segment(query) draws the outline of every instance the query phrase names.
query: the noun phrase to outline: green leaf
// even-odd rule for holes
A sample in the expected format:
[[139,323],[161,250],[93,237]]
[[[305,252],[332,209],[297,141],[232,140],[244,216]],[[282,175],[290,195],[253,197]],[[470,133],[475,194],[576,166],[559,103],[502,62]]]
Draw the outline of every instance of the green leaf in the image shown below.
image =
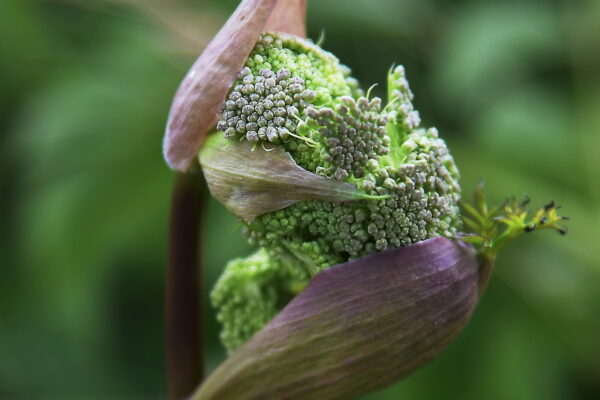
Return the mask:
[[[558,215],[555,203],[551,202],[532,213],[523,209],[529,202],[528,196],[520,203],[513,197],[505,201],[501,207],[492,208],[489,212],[485,199],[483,182],[476,189],[474,197],[474,206],[461,202],[462,209],[473,217],[462,216],[463,223],[469,230],[467,235],[460,237],[463,241],[475,244],[480,252],[489,258],[493,258],[505,244],[525,232],[531,232],[537,229],[553,229],[564,235],[568,230],[564,227],[558,223],[569,218]],[[495,216],[498,212],[501,215]],[[481,238],[479,240],[473,238]]]

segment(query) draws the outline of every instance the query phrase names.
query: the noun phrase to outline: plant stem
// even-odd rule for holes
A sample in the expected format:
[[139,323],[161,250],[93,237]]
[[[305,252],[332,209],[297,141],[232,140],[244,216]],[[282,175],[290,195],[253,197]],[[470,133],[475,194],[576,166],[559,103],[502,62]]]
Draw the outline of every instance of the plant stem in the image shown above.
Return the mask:
[[201,286],[201,261],[200,230],[203,217],[206,190],[200,170],[189,173],[177,173],[171,199],[168,257],[166,276],[165,313],[166,317],[166,350],[168,398],[172,400],[178,400],[189,396],[197,385],[203,378],[204,372],[202,343]]

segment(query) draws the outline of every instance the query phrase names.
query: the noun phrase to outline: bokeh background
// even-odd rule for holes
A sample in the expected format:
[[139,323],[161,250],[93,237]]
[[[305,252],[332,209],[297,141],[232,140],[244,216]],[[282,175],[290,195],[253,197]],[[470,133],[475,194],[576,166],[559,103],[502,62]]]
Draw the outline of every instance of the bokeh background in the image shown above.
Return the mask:
[[[0,399],[164,399],[163,293],[169,200],[174,176],[161,157],[161,142],[171,98],[188,67],[238,3],[232,0],[76,0],[64,1],[0,0]],[[501,253],[489,290],[463,334],[441,357],[398,384],[366,397],[370,400],[397,399],[600,399],[600,124],[600,1],[502,0],[494,1],[394,0],[310,0],[308,21],[310,37],[325,36],[324,46],[352,68],[364,87],[382,81],[392,63],[405,65],[424,123],[439,127],[461,169],[466,197],[484,177],[491,200],[499,203],[506,195],[529,195],[538,206],[554,198],[571,218],[567,237],[549,231],[524,237]],[[241,236],[239,223],[214,201],[209,204],[205,232],[205,298],[227,259],[250,252]],[[212,369],[224,356],[212,310],[205,305],[207,362]],[[383,85],[374,90],[383,95]]]

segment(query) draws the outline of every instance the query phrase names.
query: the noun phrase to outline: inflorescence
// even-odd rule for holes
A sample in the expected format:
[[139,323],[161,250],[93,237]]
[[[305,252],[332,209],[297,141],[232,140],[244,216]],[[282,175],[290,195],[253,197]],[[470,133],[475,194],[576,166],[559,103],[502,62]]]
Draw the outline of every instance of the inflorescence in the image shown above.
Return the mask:
[[[289,298],[300,277],[306,281],[323,268],[374,252],[411,244],[435,236],[453,237],[460,226],[458,171],[444,141],[440,139],[435,128],[421,128],[419,116],[412,106],[412,95],[402,67],[398,66],[389,72],[387,105],[383,106],[381,99],[362,92],[348,70],[334,56],[308,41],[299,38],[269,33],[261,37],[228,95],[217,128],[230,140],[248,141],[255,144],[255,151],[267,153],[275,146],[281,146],[304,169],[334,180],[346,182],[377,198],[347,202],[303,201],[259,217],[244,226],[250,244],[260,247],[256,255],[232,261],[214,289],[212,299],[224,328],[222,337],[229,350],[236,348],[269,320]],[[277,291],[271,286],[276,276],[294,276],[291,280],[281,280]],[[249,318],[258,323],[248,323]]]

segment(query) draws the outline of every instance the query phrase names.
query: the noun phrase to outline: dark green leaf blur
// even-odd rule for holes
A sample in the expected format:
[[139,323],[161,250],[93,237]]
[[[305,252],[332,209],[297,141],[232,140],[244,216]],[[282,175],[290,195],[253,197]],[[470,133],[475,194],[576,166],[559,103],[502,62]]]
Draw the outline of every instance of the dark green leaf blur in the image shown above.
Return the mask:
[[[163,294],[169,201],[174,176],[161,157],[161,141],[172,96],[188,67],[238,3],[231,0],[0,0],[0,399],[161,399],[165,392]],[[527,235],[503,249],[488,291],[461,337],[438,359],[392,387],[365,397],[370,400],[399,399],[596,399],[600,397],[600,205],[600,1],[499,0],[493,1],[401,0],[309,0],[309,37],[324,36],[324,46],[351,67],[365,88],[380,81],[374,93],[384,96],[386,72],[392,64],[404,64],[415,96],[415,105],[426,125],[438,127],[460,167],[465,197],[485,178],[490,201],[500,203],[507,195],[530,195],[536,208],[553,198],[571,218],[567,237],[549,231]],[[214,316],[205,298],[227,260],[251,251],[240,234],[240,223],[212,200],[205,225],[204,290],[206,346],[210,369],[224,357]]]

